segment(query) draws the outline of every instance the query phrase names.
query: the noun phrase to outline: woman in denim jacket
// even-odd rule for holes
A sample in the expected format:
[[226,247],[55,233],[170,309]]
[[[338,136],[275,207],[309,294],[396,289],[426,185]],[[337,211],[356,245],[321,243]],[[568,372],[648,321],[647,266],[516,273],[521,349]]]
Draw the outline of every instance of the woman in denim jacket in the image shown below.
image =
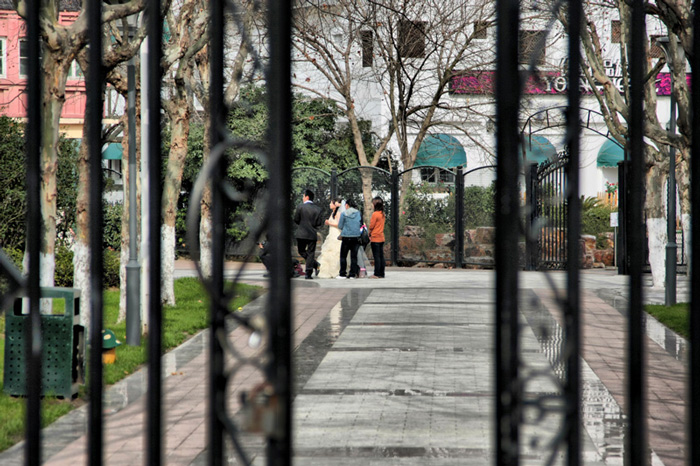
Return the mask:
[[[362,216],[355,203],[351,198],[346,201],[346,210],[342,213],[338,222],[338,227],[341,231],[340,269],[338,279],[343,279],[347,278],[351,279],[356,278],[359,274],[358,257],[359,241],[361,232]],[[351,263],[349,273],[346,278],[347,260],[347,255],[349,251],[351,255]]]

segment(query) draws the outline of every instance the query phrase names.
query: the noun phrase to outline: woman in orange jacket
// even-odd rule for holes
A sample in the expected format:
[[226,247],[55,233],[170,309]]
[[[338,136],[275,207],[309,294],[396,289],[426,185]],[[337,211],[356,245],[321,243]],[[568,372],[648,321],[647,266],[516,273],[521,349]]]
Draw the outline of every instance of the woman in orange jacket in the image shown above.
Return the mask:
[[374,211],[370,220],[369,229],[370,242],[374,261],[374,273],[370,278],[374,279],[385,278],[385,273],[384,245],[385,241],[384,230],[386,217],[384,213],[384,203],[380,197],[376,197],[372,200]]

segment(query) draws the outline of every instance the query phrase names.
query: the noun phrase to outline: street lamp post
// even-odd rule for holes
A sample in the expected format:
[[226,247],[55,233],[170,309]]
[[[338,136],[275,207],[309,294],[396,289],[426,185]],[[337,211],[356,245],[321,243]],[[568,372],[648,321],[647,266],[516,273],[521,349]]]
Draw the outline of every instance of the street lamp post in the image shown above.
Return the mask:
[[140,266],[137,251],[137,211],[136,204],[137,200],[136,191],[137,172],[136,165],[136,132],[135,109],[135,73],[134,58],[129,60],[127,68],[128,80],[128,100],[127,111],[128,115],[129,157],[128,165],[129,171],[129,260],[126,266],[127,278],[126,340],[129,345],[136,346],[140,345],[141,335],[140,308]]
[[[676,231],[676,179],[675,175],[676,165],[676,159],[675,148],[672,144],[669,149],[670,158],[669,163],[668,190],[667,217],[667,236],[665,274],[665,305],[670,306],[676,304],[676,270],[677,254]],[[668,37],[662,37],[657,40],[665,53],[667,65],[669,69],[671,82],[670,105],[670,115],[669,130],[671,134],[675,135],[676,131],[676,102],[673,90],[674,86],[673,67],[672,55],[670,45],[670,41]]]

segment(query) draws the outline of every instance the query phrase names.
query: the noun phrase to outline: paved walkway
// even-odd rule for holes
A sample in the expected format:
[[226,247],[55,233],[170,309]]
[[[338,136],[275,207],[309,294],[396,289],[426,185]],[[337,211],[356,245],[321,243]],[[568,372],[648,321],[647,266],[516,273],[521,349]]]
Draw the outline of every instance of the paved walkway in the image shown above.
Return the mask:
[[[493,273],[489,271],[389,269],[385,280],[294,280],[295,368],[294,434],[295,464],[326,466],[355,465],[493,465],[493,343]],[[624,422],[624,347],[626,278],[609,271],[587,271],[582,274],[584,329],[583,368],[584,464],[622,465]],[[525,412],[526,425],[522,434],[522,464],[544,464],[551,454],[560,465],[562,452],[549,448],[563,417],[551,395],[560,392],[561,318],[550,287],[561,288],[566,277],[561,273],[521,273],[522,358],[527,399],[535,406],[552,408],[538,413],[533,407]],[[165,464],[181,465],[206,464],[206,355],[208,332],[202,333],[165,357]],[[650,444],[653,465],[684,465],[684,342],[648,318]],[[139,372],[111,388],[105,395],[105,463],[111,465],[144,464],[145,372]],[[45,465],[86,464],[85,410],[80,408],[44,431]],[[237,410],[238,393],[261,381],[259,373],[245,366],[238,371],[231,389],[231,411]],[[243,441],[255,465],[266,465],[261,441],[253,435],[243,435]],[[23,464],[23,452],[20,444],[0,455],[0,464]],[[244,281],[264,284],[263,271],[257,266],[243,272]],[[235,346],[243,349],[248,336],[236,328],[229,337]],[[644,288],[647,302],[663,301],[663,291]],[[686,280],[679,276],[679,301],[687,295]],[[261,299],[246,310],[253,312],[263,304]],[[190,273],[187,267],[181,267],[181,276]]]

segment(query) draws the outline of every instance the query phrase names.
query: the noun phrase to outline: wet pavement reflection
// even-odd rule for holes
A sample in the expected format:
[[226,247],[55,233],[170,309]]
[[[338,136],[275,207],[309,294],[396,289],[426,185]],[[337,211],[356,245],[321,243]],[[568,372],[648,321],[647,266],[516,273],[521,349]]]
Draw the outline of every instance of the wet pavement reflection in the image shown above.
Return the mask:
[[[620,407],[606,387],[584,361],[582,361],[582,389],[581,398],[582,420],[585,429],[605,464],[623,464],[624,444],[624,416]],[[565,351],[564,347],[565,341],[563,329],[549,312],[530,291],[524,291],[525,298],[522,312],[540,344],[542,351],[548,359],[561,387],[565,382],[566,374],[564,357]],[[564,407],[563,398],[560,398],[562,407]]]
[[[688,342],[685,338],[681,337],[660,323],[654,318],[644,313],[642,322],[647,335],[669,354],[681,362],[686,362],[689,355],[689,347]],[[624,316],[627,316],[628,300],[623,291],[612,289],[599,289],[596,294],[607,303],[616,309]]]
[[298,394],[316,370],[323,359],[360,308],[372,291],[371,289],[351,289],[346,295],[328,314],[306,338],[294,353],[295,375],[294,393]]

